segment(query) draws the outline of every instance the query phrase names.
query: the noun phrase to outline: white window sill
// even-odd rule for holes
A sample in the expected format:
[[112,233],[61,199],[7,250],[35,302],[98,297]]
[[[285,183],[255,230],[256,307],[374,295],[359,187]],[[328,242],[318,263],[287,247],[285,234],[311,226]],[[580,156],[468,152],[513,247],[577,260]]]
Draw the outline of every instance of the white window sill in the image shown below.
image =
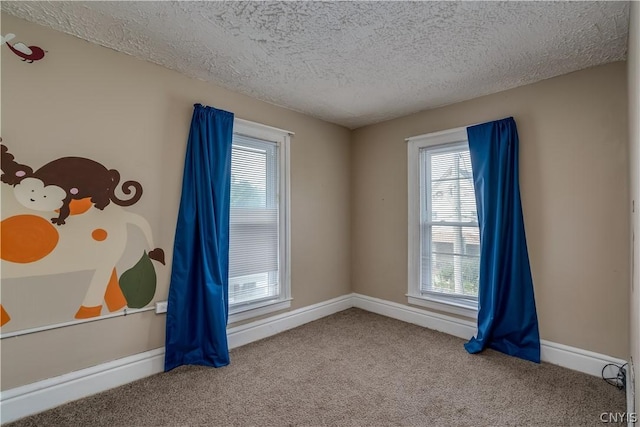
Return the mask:
[[286,309],[291,306],[291,298],[284,300],[278,300],[272,301],[258,305],[249,305],[241,308],[231,309],[228,318],[228,324],[229,324],[245,320],[271,313],[277,311]]
[[428,295],[406,295],[408,298],[408,303],[414,305],[425,307],[447,313],[454,314],[474,319],[477,319],[478,312],[477,308],[460,302],[452,301],[453,298],[449,299],[445,297],[440,297]]

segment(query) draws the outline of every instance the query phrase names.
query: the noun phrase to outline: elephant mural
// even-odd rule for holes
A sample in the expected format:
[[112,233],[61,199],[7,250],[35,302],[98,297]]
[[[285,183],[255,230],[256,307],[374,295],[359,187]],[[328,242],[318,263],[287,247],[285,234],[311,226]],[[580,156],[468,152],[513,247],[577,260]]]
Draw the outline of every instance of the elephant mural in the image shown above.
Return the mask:
[[[151,227],[144,217],[123,208],[138,202],[142,195],[142,185],[134,181],[125,181],[120,190],[126,195],[133,193],[129,198],[121,199],[114,193],[121,177],[117,170],[108,170],[98,162],[80,157],[66,157],[52,161],[35,171],[28,166],[16,162],[6,146],[2,145],[2,184],[1,258],[3,279],[21,278],[91,270],[93,274],[82,303],[74,316],[77,320],[100,316],[104,305],[110,313],[127,307],[140,308],[150,303],[155,294],[156,276],[153,260],[164,265],[164,251],[154,247]],[[146,240],[150,252],[144,251],[138,262],[118,277],[116,267],[127,246],[127,228],[129,224],[139,228]],[[11,309],[0,304],[1,326],[9,322]]]

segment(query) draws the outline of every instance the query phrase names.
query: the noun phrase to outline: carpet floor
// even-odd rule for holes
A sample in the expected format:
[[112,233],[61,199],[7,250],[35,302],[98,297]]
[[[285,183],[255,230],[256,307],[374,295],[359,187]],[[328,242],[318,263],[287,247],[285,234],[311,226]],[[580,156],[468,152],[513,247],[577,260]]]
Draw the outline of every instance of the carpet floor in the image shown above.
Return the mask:
[[220,369],[186,366],[162,373],[25,418],[9,425],[13,427],[40,426],[422,426],[599,426],[601,412],[625,412],[625,394],[601,379],[545,363],[538,365],[489,350],[477,355],[469,355],[464,349],[462,339],[357,309],[350,309],[231,351],[232,364]]

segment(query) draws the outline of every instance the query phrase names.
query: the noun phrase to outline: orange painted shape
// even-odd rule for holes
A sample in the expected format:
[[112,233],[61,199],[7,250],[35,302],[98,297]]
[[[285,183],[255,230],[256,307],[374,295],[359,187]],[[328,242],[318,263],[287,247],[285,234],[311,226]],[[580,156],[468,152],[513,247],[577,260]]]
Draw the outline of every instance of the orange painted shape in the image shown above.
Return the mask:
[[92,238],[97,241],[103,241],[107,238],[108,234],[104,229],[94,229],[92,233]]
[[121,309],[126,306],[127,302],[119,284],[117,274],[115,268],[114,268],[107,287],[104,298],[106,304],[109,311],[112,312]]
[[80,306],[80,307],[75,315],[76,320],[77,319],[85,319],[99,316],[101,314],[102,306],[100,305],[101,306],[88,307],[84,306]]
[[0,326],[2,326],[8,322],[9,322],[11,318],[10,317],[1,304],[0,306]]
[[0,224],[1,241],[0,244],[0,258],[6,261],[17,263],[29,263],[37,261],[45,257],[54,250],[59,240],[59,236],[58,232],[50,222],[40,216],[30,215],[17,215],[3,220]]
[[[72,199],[69,204],[70,215],[76,215],[83,214],[92,207],[91,197],[81,199],[75,200],[77,199]],[[54,211],[59,212],[59,208]]]

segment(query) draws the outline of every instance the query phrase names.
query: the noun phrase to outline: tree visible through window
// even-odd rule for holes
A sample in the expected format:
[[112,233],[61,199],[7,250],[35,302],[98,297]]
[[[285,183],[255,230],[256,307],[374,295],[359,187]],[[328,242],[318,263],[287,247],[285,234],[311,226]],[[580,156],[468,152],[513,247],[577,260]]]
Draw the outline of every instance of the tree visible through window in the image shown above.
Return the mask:
[[421,282],[420,289],[422,293],[434,293],[473,300],[477,300],[479,276],[479,232],[472,172],[469,150],[466,142],[441,146],[428,146],[420,149],[421,203],[420,225],[421,233]]

